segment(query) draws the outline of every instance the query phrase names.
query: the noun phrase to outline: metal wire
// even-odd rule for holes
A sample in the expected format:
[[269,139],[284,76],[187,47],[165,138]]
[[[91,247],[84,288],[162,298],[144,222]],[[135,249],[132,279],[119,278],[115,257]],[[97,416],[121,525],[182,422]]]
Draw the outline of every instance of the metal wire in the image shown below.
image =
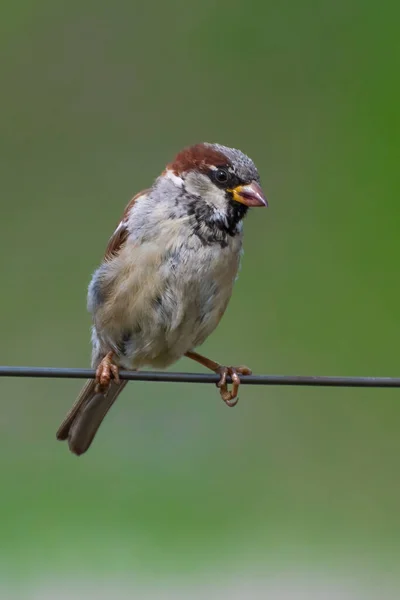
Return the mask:
[[[400,378],[376,377],[350,377],[316,376],[268,375],[252,375],[250,376],[241,376],[241,384],[258,385],[296,386],[352,387],[393,388],[400,387]],[[0,377],[62,378],[87,379],[95,377],[95,371],[91,369],[38,367],[8,366],[0,366]],[[212,383],[216,384],[221,376],[214,374],[186,373],[150,371],[120,371],[120,378],[130,380],[160,382]],[[227,377],[228,382],[232,381]]]

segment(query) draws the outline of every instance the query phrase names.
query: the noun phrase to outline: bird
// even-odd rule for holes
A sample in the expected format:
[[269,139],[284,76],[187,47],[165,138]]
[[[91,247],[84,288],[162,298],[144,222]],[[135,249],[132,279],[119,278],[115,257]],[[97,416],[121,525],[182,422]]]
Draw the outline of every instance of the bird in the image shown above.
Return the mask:
[[[228,367],[195,352],[218,325],[227,307],[238,272],[242,253],[243,221],[249,208],[269,206],[261,187],[259,173],[252,159],[239,150],[215,143],[204,142],[189,146],[180,151],[155,180],[152,187],[135,195],[125,208],[122,218],[108,242],[103,260],[92,276],[88,289],[87,306],[92,318],[92,367],[96,372],[96,377],[87,381],[56,433],[57,440],[66,440],[71,452],[79,456],[88,450],[105,416],[128,382],[119,378],[119,369],[138,370],[145,366],[164,369],[185,356],[220,375],[218,386],[223,401],[230,407],[236,404],[241,375],[252,374],[247,366]],[[228,389],[227,376],[232,380],[232,388]]]

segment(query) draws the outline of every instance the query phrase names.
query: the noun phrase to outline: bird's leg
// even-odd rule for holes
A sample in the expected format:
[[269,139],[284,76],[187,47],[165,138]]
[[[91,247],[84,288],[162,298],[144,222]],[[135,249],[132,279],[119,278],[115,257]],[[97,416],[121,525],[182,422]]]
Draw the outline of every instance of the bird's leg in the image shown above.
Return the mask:
[[[185,356],[199,363],[209,369],[220,375],[220,379],[216,386],[220,389],[221,398],[230,408],[236,405],[239,399],[237,397],[238,391],[240,384],[240,379],[239,374],[246,375],[251,375],[252,371],[248,367],[244,366],[229,367],[220,365],[220,364],[205,357],[197,353],[189,351],[185,355]],[[227,376],[230,376],[232,380],[232,390],[228,390]]]
[[96,370],[96,392],[103,393],[107,390],[110,384],[111,378],[113,376],[116,383],[120,383],[119,374],[119,368],[113,361],[113,352],[109,351],[104,357],[99,364]]

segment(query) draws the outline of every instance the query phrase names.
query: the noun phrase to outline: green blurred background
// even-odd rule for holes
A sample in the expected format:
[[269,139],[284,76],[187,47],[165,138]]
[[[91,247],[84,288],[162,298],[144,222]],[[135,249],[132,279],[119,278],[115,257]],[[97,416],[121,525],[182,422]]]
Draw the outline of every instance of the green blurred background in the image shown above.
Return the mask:
[[[128,199],[151,182],[181,147],[202,140],[237,146],[255,159],[270,203],[269,210],[251,213],[246,221],[245,255],[233,298],[221,325],[203,347],[204,353],[227,364],[246,363],[257,373],[395,376],[399,374],[399,72],[398,3],[361,0],[212,1],[126,2],[4,0],[0,9],[1,87],[0,135],[1,169],[1,364],[87,367],[90,361],[90,319],[86,311],[86,286]],[[54,439],[56,429],[78,392],[80,381],[3,379],[1,385],[0,596],[6,598],[82,598],[163,597],[170,586],[187,586],[183,597],[261,597],[274,581],[274,598],[299,598],[299,589],[309,589],[304,598],[346,597],[347,583],[337,593],[335,586],[345,577],[371,590],[371,581],[395,579],[400,557],[399,415],[400,399],[398,390],[368,390],[244,387],[236,410],[226,409],[213,386],[153,383],[131,383],[106,420],[90,452],[78,459]],[[195,364],[183,359],[174,369],[193,371]],[[311,582],[322,577],[321,594],[313,596]],[[237,582],[256,581],[262,594]],[[220,591],[202,592],[206,580]]]

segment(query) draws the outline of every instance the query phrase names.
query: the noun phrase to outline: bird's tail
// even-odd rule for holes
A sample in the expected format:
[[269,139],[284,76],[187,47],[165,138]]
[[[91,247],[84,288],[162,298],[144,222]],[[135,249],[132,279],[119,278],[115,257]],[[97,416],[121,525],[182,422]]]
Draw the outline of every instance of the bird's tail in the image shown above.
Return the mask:
[[94,380],[88,380],[82,389],[76,401],[60,426],[57,432],[56,436],[58,440],[67,440],[70,450],[77,455],[82,454],[88,450],[101,424],[107,413],[127,383],[127,381],[123,381],[118,384],[112,380],[108,389],[105,393],[99,393],[95,391],[96,383]]

